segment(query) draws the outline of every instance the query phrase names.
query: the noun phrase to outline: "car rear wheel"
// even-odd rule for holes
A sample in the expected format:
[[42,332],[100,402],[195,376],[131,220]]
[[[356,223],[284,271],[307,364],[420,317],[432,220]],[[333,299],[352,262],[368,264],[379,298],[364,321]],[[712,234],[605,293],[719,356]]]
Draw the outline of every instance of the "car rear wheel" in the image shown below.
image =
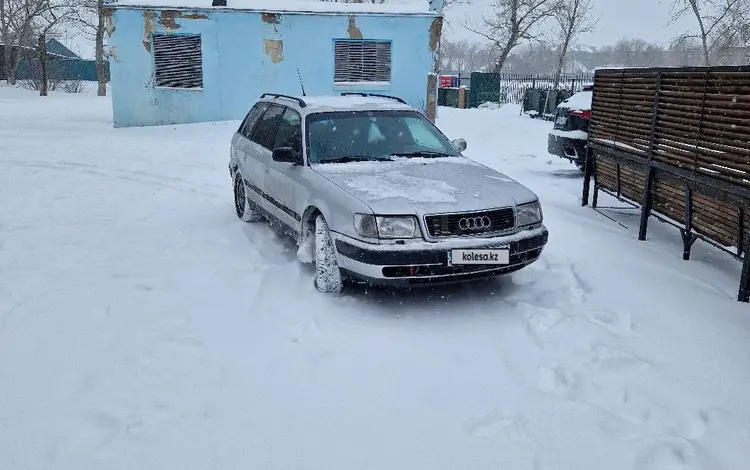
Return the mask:
[[314,283],[318,291],[325,293],[338,293],[342,291],[343,287],[343,283],[336,255],[334,244],[327,224],[323,216],[319,215],[316,219],[315,224],[315,278]]
[[245,191],[244,181],[239,171],[236,171],[234,179],[234,203],[237,217],[246,222],[252,222],[260,220],[262,218],[262,214],[255,204],[248,200]]

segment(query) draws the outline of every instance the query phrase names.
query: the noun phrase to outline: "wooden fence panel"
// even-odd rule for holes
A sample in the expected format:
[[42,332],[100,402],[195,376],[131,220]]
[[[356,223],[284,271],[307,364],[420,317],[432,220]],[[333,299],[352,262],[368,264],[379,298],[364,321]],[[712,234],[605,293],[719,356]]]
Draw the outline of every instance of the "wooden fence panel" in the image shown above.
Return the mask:
[[609,69],[597,71],[595,75],[589,141],[590,158],[584,183],[584,205],[588,204],[589,185],[594,179],[594,202],[600,189],[641,206],[641,229],[638,238],[645,239],[648,218],[652,214],[679,227],[683,237],[685,259],[689,259],[691,246],[698,237],[744,260],[738,300],[750,301],[750,264],[746,255],[750,217],[750,81],[750,67],[692,68]]

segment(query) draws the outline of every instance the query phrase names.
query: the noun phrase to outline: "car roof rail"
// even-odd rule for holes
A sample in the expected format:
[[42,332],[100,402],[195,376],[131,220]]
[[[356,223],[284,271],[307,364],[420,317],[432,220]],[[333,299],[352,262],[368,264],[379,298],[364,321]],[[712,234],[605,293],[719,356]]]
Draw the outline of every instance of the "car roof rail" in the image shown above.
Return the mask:
[[342,92],[340,96],[352,96],[352,95],[368,97],[376,97],[394,100],[403,104],[409,105],[406,101],[401,98],[393,96],[382,94],[373,93],[355,92]]
[[276,93],[264,93],[261,95],[261,99],[267,97],[280,98],[284,98],[296,101],[301,108],[305,108],[307,105],[305,101],[301,98],[289,95]]

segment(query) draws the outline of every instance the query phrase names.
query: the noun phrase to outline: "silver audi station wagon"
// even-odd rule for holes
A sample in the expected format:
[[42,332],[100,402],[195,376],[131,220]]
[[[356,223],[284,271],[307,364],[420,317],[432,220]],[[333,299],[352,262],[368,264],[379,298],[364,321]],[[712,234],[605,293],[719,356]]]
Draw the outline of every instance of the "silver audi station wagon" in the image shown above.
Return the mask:
[[315,285],[320,292],[340,292],[346,281],[398,287],[467,281],[516,271],[538,260],[549,237],[537,195],[515,180],[463,156],[467,143],[462,139],[451,141],[421,113],[397,97],[347,92],[339,96],[294,96],[266,93],[253,105],[232,139],[228,171],[233,181],[236,215],[245,222],[266,220],[283,228],[297,240],[299,261],[315,264]]

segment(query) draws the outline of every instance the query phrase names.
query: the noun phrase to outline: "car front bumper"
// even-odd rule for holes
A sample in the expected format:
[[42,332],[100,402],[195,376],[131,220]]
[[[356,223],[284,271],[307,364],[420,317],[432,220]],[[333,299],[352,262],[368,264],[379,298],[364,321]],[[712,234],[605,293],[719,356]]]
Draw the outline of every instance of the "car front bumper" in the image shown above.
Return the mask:
[[548,153],[567,159],[576,164],[581,166],[585,164],[585,158],[587,150],[586,145],[587,141],[582,139],[576,139],[562,136],[552,133],[548,134]]
[[[489,238],[454,238],[433,242],[420,241],[401,245],[377,245],[365,243],[339,234],[333,234],[339,266],[344,277],[352,281],[372,285],[399,287],[445,284],[470,281],[513,272],[523,268],[537,260],[548,240],[548,230],[543,226],[509,235]],[[448,261],[448,253],[453,249],[486,249],[499,247],[510,248],[510,263],[502,265],[479,265],[449,266]]]

